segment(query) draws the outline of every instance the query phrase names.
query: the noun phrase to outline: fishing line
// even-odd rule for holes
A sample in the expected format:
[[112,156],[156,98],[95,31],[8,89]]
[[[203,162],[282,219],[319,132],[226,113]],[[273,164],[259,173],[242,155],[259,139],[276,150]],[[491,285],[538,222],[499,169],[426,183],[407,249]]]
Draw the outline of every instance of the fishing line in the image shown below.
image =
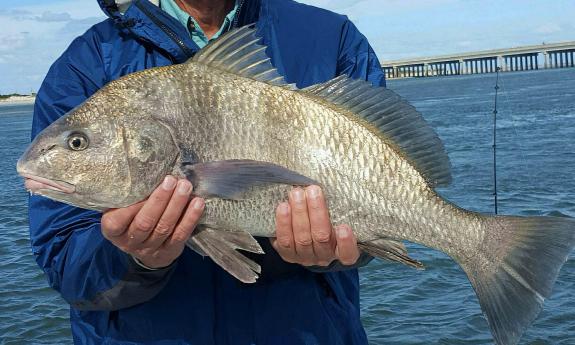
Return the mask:
[[494,190],[493,194],[494,198],[494,212],[497,216],[498,212],[498,204],[497,181],[497,119],[498,107],[497,109],[498,102],[499,80],[499,76],[501,68],[497,66],[496,71],[496,76],[495,95],[493,117],[493,142],[492,146],[493,152],[493,178]]
[[[503,102],[500,98],[497,105],[499,108],[497,113],[500,121],[506,118],[511,120],[511,126],[517,147],[513,151],[514,155],[519,155],[519,166],[523,169],[525,177],[529,186],[534,186],[534,179],[527,163],[528,161],[524,151],[521,146],[521,143],[519,139],[518,128],[518,118],[513,111],[506,111],[512,103],[510,99],[508,90],[505,85],[505,79],[504,77],[505,73],[499,73],[497,82],[499,89],[495,91],[503,98]],[[542,216],[542,210],[537,212]],[[508,116],[501,117],[502,113]],[[501,110],[503,107],[503,113]]]

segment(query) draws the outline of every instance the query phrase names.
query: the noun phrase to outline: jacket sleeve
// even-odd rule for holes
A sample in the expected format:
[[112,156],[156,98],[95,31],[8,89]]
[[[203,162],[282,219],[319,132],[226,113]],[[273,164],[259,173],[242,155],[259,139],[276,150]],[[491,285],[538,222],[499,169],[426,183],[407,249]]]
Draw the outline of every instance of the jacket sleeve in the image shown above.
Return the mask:
[[[375,86],[386,87],[385,76],[378,59],[369,43],[364,35],[362,35],[351,21],[347,20],[343,27],[340,48],[340,53],[338,59],[338,75],[346,74],[354,79],[362,79],[370,82]],[[338,271],[358,268],[366,265],[374,258],[366,253],[362,253],[355,265],[346,266],[335,260],[327,267],[315,266],[309,267],[310,270],[316,272],[334,272]]]
[[385,75],[378,59],[375,53],[364,35],[360,33],[356,27],[351,21],[347,20],[343,26],[340,44],[340,51],[338,59],[338,75],[345,74],[354,79],[362,79],[370,82],[375,86],[386,86]]
[[[101,214],[73,207],[38,196],[31,196],[29,200],[29,213],[30,233],[33,252],[39,265],[44,271],[51,286],[58,291],[75,308],[82,310],[116,310],[129,307],[146,301],[155,296],[165,285],[175,265],[159,270],[148,270],[140,266],[128,255],[120,250],[102,236],[100,225]],[[105,62],[97,43],[97,39],[86,34],[74,41],[65,53],[53,64],[37,95],[32,126],[32,138],[52,122],[81,103],[100,88],[107,82],[104,67]]]

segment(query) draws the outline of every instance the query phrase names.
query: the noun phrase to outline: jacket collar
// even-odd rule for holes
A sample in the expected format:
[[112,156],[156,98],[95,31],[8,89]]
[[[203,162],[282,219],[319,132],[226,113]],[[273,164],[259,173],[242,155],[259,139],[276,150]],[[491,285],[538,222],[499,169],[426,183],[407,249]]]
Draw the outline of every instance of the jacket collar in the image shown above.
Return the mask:
[[[159,0],[97,0],[100,6],[106,15],[114,21],[119,30],[127,34],[134,35],[160,48],[173,57],[174,62],[179,63],[184,62],[197,52],[199,48],[190,38],[186,28],[173,18],[158,7]],[[241,0],[233,27],[238,27],[253,23],[258,20],[262,0]]]
[[[136,2],[133,0],[97,0],[104,13],[110,17],[114,17],[118,14],[124,14],[133,2]],[[155,5],[159,7],[160,0],[147,0]]]

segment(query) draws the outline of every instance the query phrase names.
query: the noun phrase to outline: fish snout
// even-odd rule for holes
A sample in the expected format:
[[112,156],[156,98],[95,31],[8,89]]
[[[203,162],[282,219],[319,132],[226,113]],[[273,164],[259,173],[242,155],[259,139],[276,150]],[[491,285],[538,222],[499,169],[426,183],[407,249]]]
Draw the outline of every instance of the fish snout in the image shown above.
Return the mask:
[[21,177],[25,179],[24,183],[26,189],[33,193],[48,189],[54,191],[69,194],[74,193],[75,189],[74,185],[63,181],[51,179],[46,177],[38,176],[43,175],[40,171],[44,170],[38,167],[38,163],[42,160],[43,156],[57,146],[55,145],[48,145],[40,148],[33,146],[28,148],[17,162],[16,167],[17,172]]

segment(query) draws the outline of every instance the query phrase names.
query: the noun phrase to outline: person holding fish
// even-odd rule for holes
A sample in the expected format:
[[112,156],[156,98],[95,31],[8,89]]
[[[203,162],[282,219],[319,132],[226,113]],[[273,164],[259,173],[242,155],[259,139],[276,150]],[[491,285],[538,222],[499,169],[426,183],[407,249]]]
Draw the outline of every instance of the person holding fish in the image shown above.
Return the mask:
[[383,72],[368,42],[345,17],[289,0],[194,1],[100,0],[109,18],[76,40],[50,70],[37,96],[32,134],[34,139],[16,165],[29,190],[37,195],[30,198],[30,232],[34,252],[51,285],[70,303],[72,331],[76,343],[151,344],[367,344],[367,338],[360,319],[358,267],[375,257],[421,269],[424,265],[409,256],[403,241],[410,241],[444,252],[462,267],[475,291],[496,344],[516,344],[538,314],[575,242],[575,220],[563,217],[530,217],[481,214],[455,206],[434,189],[451,183],[450,160],[438,135],[415,108],[384,86]]
[[[368,344],[359,316],[359,286],[356,268],[367,263],[372,257],[359,251],[355,235],[347,224],[333,226],[322,189],[316,185],[292,188],[288,200],[276,206],[276,239],[258,241],[266,254],[251,257],[261,268],[261,275],[255,284],[242,284],[211,261],[185,248],[206,207],[206,200],[195,196],[196,188],[188,179],[168,174],[146,200],[125,207],[103,210],[90,204],[84,207],[104,212],[88,211],[33,195],[30,199],[30,223],[32,244],[38,263],[46,273],[50,284],[70,303],[72,332],[75,343],[145,344]],[[369,81],[378,87],[386,84],[377,58],[365,38],[346,17],[288,0],[169,0],[153,1],[99,0],[100,5],[109,18],[76,39],[51,68],[37,96],[33,126],[33,136],[113,80],[144,69],[186,62],[205,46],[228,31],[254,23],[268,50],[273,64],[288,81],[302,87],[329,80],[341,74]],[[65,188],[65,184],[29,176],[25,185],[32,191]],[[69,138],[67,144],[74,151],[89,145],[87,138],[79,134]]]

